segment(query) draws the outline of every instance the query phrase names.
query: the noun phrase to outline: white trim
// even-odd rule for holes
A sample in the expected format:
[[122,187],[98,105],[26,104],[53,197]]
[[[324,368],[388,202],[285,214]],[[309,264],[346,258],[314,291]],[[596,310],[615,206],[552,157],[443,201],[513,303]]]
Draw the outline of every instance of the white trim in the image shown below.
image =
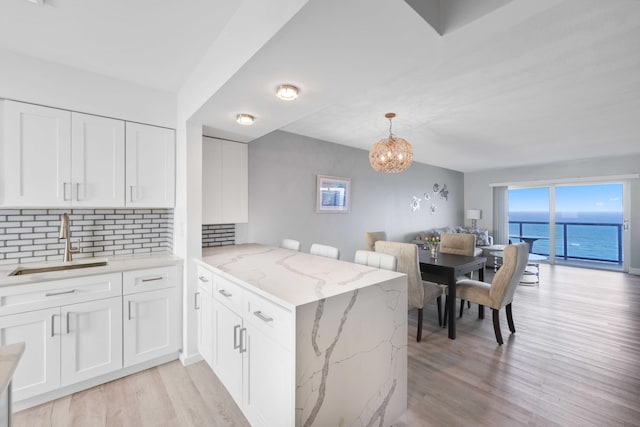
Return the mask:
[[179,358],[183,366],[187,366],[200,361],[204,359],[203,358],[200,353],[196,353],[189,356],[185,356],[185,354],[181,352]]
[[593,183],[593,184],[609,182],[616,182],[631,179],[640,179],[640,174],[635,174],[616,175],[604,176],[585,177],[567,178],[547,179],[543,180],[521,181],[494,183],[489,184],[490,187],[507,187],[511,188],[522,187],[535,187],[562,184],[573,184],[577,183],[586,184]]
[[49,392],[14,402],[12,409],[16,412],[35,406],[90,388],[139,372],[178,359],[178,352],[172,353],[130,367],[119,369],[110,373],[106,374],[53,390]]
[[629,274],[638,275],[640,275],[640,268],[629,268]]

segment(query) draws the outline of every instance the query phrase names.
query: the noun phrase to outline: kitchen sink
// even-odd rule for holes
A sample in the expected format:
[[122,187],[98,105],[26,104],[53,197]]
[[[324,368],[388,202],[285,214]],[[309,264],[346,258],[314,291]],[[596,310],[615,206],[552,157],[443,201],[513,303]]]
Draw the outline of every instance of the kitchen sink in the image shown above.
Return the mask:
[[73,264],[65,264],[45,266],[31,267],[19,267],[10,273],[9,276],[13,276],[30,274],[60,271],[78,269],[84,268],[106,266],[108,261],[98,261],[96,262],[92,262]]

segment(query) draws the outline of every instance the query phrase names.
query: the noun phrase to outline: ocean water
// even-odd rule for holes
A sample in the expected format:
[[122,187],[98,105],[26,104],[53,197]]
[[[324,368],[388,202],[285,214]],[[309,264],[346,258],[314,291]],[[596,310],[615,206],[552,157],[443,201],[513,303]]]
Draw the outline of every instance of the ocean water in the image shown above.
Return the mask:
[[[559,212],[556,216],[556,238],[555,245],[557,258],[564,257],[565,253],[568,258],[594,259],[615,262],[621,262],[619,251],[622,243],[619,239],[619,234],[623,221],[623,212],[595,212],[575,213]],[[509,212],[509,232],[510,238],[514,243],[519,239],[512,237],[520,235],[542,238],[533,243],[532,253],[549,255],[549,234],[548,213],[542,212]],[[543,224],[522,224],[522,235],[517,222],[538,222]],[[566,229],[566,246],[563,238]]]

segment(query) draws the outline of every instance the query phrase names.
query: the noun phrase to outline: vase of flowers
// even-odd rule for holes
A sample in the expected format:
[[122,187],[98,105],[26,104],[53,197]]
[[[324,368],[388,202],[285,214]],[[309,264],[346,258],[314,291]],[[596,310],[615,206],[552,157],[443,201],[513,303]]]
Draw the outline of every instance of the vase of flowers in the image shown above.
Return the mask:
[[440,243],[440,238],[436,236],[432,236],[434,237],[426,237],[425,240],[425,249],[429,249],[430,257],[434,259],[437,258],[438,251]]

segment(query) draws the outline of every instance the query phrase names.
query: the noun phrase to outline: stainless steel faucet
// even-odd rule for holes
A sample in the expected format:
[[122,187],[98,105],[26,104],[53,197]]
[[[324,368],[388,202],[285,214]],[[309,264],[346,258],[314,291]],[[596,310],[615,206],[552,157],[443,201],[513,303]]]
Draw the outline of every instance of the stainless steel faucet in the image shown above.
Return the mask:
[[61,216],[61,221],[59,235],[59,239],[65,239],[65,248],[63,258],[63,262],[68,262],[72,261],[72,254],[76,253],[80,253],[80,249],[79,244],[75,248],[71,246],[70,235],[70,225],[69,218],[67,213],[63,213]]

